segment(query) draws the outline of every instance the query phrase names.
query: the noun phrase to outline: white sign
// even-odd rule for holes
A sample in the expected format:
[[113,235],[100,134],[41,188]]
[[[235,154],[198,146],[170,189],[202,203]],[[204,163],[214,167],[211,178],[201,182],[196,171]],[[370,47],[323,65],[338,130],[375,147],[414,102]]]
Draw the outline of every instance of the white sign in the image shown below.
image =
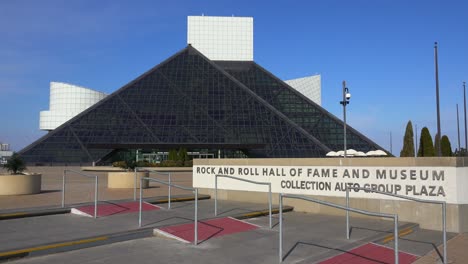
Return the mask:
[[[462,167],[371,167],[283,166],[227,166],[197,165],[193,167],[193,187],[198,188],[215,188],[215,175],[227,175],[262,182],[270,182],[272,186],[272,192],[308,195],[316,195],[345,197],[345,186],[356,187],[362,187],[422,199],[444,201],[455,204],[468,204],[468,168]],[[227,178],[218,178],[218,189],[267,192],[268,187]],[[352,190],[349,196],[358,198],[399,199],[371,192]]]

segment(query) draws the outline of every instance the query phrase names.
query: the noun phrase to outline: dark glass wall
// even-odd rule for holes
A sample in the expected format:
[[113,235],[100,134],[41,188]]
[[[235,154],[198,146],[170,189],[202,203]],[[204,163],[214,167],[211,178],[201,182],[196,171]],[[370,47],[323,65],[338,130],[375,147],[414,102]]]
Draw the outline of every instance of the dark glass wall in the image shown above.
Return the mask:
[[[89,163],[100,160],[116,149],[126,149],[147,148],[166,149],[184,147],[188,148],[225,149],[239,150],[251,157],[320,157],[330,150],[311,134],[299,126],[282,113],[286,108],[277,109],[247,87],[253,83],[243,84],[225,72],[190,46],[154,68],[24,149],[20,153],[28,163]],[[287,100],[278,92],[276,97],[267,100]],[[308,108],[300,108],[306,111],[313,111]]]

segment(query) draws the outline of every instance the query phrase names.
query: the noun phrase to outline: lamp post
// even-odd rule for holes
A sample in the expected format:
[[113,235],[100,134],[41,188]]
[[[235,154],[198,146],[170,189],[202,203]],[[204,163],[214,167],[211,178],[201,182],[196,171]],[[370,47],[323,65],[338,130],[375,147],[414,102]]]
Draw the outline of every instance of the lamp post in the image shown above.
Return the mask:
[[343,100],[339,103],[343,105],[344,129],[344,157],[345,159],[347,155],[346,151],[347,147],[346,134],[346,105],[349,104],[349,101],[351,97],[351,93],[350,95],[348,88],[346,86],[346,81],[343,81],[343,88],[342,92]]
[[439,97],[439,87],[438,68],[438,44],[439,43],[435,42],[434,50],[435,54],[434,53],[435,61],[435,70],[436,90],[436,98],[437,118],[437,134],[439,138],[437,142],[437,151],[436,155],[441,158],[441,140],[442,134],[441,136],[440,116]]
[[458,104],[456,104],[457,121],[457,125],[458,137],[458,151],[459,157],[461,153],[460,144],[460,132],[459,121],[459,117]]
[[466,101],[466,84],[467,83],[463,82],[464,95],[464,117],[465,135],[465,156],[468,150],[468,146],[467,125],[467,118]]

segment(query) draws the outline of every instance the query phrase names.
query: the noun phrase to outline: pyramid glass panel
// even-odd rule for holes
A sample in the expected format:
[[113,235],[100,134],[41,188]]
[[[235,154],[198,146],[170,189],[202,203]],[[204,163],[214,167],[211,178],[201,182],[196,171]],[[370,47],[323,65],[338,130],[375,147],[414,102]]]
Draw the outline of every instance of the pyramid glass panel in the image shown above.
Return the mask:
[[[304,129],[329,148],[335,151],[343,150],[343,122],[335,117],[324,109],[264,69],[254,62],[228,61],[217,61],[215,62],[229,74],[234,77],[289,118],[292,121]],[[382,148],[351,127],[347,126],[347,148],[365,152]]]
[[[192,47],[188,47],[123,87],[24,149],[20,153],[28,163],[62,163],[71,164],[78,163],[105,162],[104,157],[120,149],[151,149],[168,150],[183,147],[189,149],[240,150],[250,157],[321,157],[331,150],[308,131],[284,114],[302,111],[320,112],[314,108],[301,105],[296,111],[296,105],[291,101],[294,97],[282,91],[283,87],[267,78],[259,71],[256,79],[263,83],[257,87],[272,86],[274,91],[268,98],[260,96],[247,85],[254,85],[249,82],[242,82],[227,73]],[[312,116],[306,118],[319,118],[318,114]],[[279,105],[276,101],[284,102]],[[275,105],[283,107],[278,109]]]

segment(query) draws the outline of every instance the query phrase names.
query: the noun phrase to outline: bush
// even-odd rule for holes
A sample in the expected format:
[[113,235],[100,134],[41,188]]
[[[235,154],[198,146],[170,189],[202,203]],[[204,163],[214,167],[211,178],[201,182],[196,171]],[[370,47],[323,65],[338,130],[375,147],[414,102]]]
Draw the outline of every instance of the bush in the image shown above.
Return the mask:
[[449,138],[445,135],[444,135],[441,140],[441,150],[442,156],[447,157],[448,157],[452,156],[452,152],[451,145]]
[[186,160],[184,163],[184,167],[192,167],[193,165],[193,160]]
[[113,167],[117,167],[126,169],[127,167],[127,165],[125,161],[116,161],[112,163],[112,164]]
[[9,172],[12,174],[19,174],[26,169],[26,166],[24,162],[19,155],[20,154],[14,153],[13,154],[8,160],[7,158],[7,163],[2,166]]
[[411,121],[408,121],[406,128],[404,137],[403,142],[403,147],[400,153],[400,157],[414,157],[415,153],[414,144],[413,127]]
[[423,127],[421,131],[420,144],[419,143],[418,157],[431,157],[435,156],[435,151],[433,142],[429,131],[427,127]]

